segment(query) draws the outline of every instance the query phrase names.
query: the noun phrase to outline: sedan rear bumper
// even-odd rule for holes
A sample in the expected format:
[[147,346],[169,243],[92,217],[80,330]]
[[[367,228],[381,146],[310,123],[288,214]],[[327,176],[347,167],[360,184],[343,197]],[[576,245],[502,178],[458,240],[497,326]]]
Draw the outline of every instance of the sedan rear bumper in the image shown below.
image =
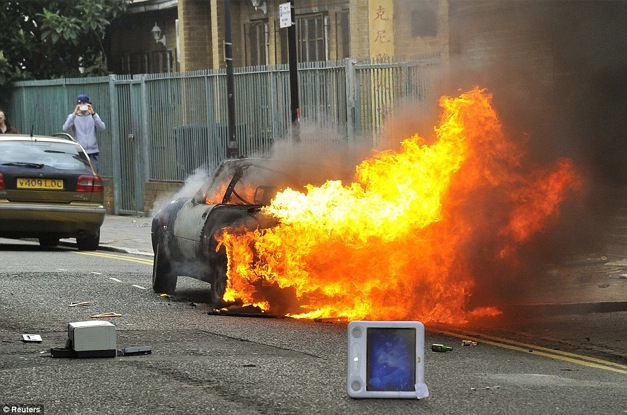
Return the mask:
[[105,208],[99,204],[80,204],[70,205],[38,204],[4,203],[0,202],[0,234],[35,235],[45,233],[51,233],[72,235],[97,232],[104,221],[105,215]]

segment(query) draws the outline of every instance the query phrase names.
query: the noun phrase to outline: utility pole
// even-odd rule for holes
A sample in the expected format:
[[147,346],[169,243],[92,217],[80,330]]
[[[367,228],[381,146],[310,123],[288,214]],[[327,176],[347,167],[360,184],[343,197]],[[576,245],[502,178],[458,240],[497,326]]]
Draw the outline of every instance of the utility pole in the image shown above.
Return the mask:
[[235,158],[239,157],[239,151],[236,136],[235,109],[234,86],[234,82],[232,44],[230,7],[230,0],[224,0],[225,32],[224,50],[226,63],[227,85],[227,105],[228,127],[228,138],[226,154],[227,158]]

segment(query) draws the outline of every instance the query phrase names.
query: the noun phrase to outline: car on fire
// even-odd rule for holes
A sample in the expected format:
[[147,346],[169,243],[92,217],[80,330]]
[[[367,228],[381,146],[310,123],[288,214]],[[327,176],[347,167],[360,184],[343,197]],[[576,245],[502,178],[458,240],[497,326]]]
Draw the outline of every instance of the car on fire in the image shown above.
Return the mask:
[[105,219],[104,196],[104,188],[102,178],[95,170],[82,146],[66,133],[60,133],[51,136],[14,134],[8,135],[0,135],[0,237],[17,239],[26,238],[36,238],[43,247],[56,247],[62,238],[75,238],[78,250],[95,250],[99,248],[100,228]]
[[224,247],[218,248],[216,237],[225,229],[251,231],[257,228],[264,229],[274,226],[278,223],[276,219],[262,211],[262,207],[268,205],[277,192],[291,184],[292,178],[283,171],[276,161],[260,158],[239,158],[225,160],[218,167],[213,175],[207,176],[203,184],[193,196],[176,198],[163,208],[152,218],[151,234],[154,257],[152,280],[153,290],[158,293],[170,293],[175,292],[178,276],[187,276],[210,283],[210,299],[214,306],[222,305],[227,282],[227,259]]

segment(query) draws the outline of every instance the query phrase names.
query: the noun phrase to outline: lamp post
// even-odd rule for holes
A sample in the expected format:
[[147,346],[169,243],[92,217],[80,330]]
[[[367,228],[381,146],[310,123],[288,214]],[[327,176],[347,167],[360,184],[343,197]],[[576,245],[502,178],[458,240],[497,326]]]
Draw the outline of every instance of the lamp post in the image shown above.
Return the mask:
[[234,76],[233,69],[232,46],[231,24],[230,9],[230,0],[224,0],[225,32],[225,55],[227,79],[227,106],[228,128],[228,137],[226,154],[227,158],[235,158],[239,157],[239,151],[236,136],[235,111],[234,88]]
[[290,94],[291,110],[292,132],[293,140],[296,142],[300,141],[299,121],[300,115],[299,101],[298,78],[297,72],[298,68],[296,41],[296,25],[294,0],[289,0],[289,2],[280,5],[280,27],[287,27],[288,31],[288,61],[290,77]]

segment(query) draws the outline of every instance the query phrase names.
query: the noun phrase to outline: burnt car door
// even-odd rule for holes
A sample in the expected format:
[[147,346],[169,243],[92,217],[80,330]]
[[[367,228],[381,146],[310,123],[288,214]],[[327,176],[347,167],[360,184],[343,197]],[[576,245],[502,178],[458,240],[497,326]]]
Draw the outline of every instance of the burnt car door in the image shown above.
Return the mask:
[[200,252],[203,228],[207,219],[215,205],[211,204],[199,203],[196,198],[192,198],[183,203],[173,223],[173,227],[172,231],[181,258],[177,258],[178,261],[187,260],[193,260],[197,258]]

